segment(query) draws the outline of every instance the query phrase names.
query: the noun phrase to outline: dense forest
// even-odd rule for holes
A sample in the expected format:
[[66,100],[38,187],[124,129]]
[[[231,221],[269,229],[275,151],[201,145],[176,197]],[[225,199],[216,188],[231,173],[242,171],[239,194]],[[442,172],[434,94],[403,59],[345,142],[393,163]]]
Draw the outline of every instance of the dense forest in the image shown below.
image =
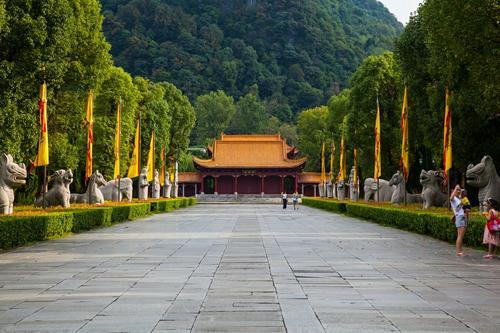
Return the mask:
[[354,144],[358,147],[360,172],[367,177],[373,176],[374,130],[377,95],[380,101],[381,119],[382,174],[387,180],[398,169],[401,146],[400,124],[404,86],[406,80],[409,98],[410,179],[410,187],[418,186],[420,169],[442,169],[445,89],[449,87],[451,108],[453,115],[453,182],[463,182],[464,171],[469,163],[478,163],[485,154],[492,155],[498,169],[500,162],[500,4],[497,0],[474,0],[457,2],[453,0],[426,0],[414,15],[397,41],[395,51],[367,57],[350,78],[350,87],[330,99],[327,106],[306,110],[298,116],[299,148],[310,158],[308,167],[314,170],[320,170],[321,142],[336,143],[336,161],[338,161],[340,137],[344,134],[347,144],[347,159],[352,166]]
[[[115,66],[109,53],[110,47],[102,32],[103,19],[99,0],[52,0],[36,1],[0,0],[0,141],[1,153],[11,154],[16,161],[28,164],[36,157],[39,131],[38,94],[40,85],[45,81],[48,92],[48,127],[50,156],[49,173],[62,168],[71,168],[76,177],[71,191],[81,191],[85,163],[87,128],[81,125],[85,115],[85,102],[90,89],[94,90],[94,170],[100,170],[108,180],[113,176],[114,154],[114,139],[117,106],[120,100],[123,106],[122,116],[121,165],[122,176],[126,174],[131,154],[134,132],[140,113],[142,117],[142,164],[146,159],[151,132],[155,130],[158,148],[164,146],[167,152],[170,167],[179,159],[188,146],[190,133],[195,121],[195,112],[187,96],[170,82],[155,82],[139,77],[133,77],[121,68]],[[17,197],[20,201],[31,202],[39,184],[37,176],[30,176],[27,185],[19,190]],[[159,161],[160,148],[155,153]]]
[[295,0],[281,1],[245,0],[102,0],[105,18],[104,33],[112,46],[111,51],[117,64],[133,74],[147,77],[154,81],[168,81],[173,83],[193,99],[208,92],[220,90],[237,99],[251,92],[256,92],[260,99],[271,104],[268,112],[282,122],[292,122],[296,113],[305,108],[319,105],[348,85],[348,79],[365,57],[393,48],[394,40],[401,32],[403,27],[383,5],[375,0]]

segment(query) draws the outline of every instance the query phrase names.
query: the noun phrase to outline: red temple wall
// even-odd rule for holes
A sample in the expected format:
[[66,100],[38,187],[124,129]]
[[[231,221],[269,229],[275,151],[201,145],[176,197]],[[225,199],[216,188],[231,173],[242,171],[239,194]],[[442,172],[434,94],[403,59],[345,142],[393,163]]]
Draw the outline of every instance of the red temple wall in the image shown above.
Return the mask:
[[256,176],[242,176],[238,178],[238,191],[236,191],[240,194],[260,194],[259,188],[259,184],[260,178]]
[[232,176],[220,176],[218,179],[218,193],[221,194],[232,194],[234,193],[233,184],[234,181]]
[[281,177],[275,176],[269,176],[264,178],[264,190],[265,194],[280,194],[281,192]]

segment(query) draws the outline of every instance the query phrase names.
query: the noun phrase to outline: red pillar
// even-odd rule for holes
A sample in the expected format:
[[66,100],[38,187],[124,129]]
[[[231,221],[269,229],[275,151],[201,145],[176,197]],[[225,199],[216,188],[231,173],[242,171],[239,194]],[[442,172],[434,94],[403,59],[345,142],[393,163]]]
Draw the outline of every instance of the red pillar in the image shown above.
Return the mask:
[[264,194],[265,194],[264,182],[265,176],[261,176],[261,193]]
[[238,178],[238,176],[233,176],[233,183],[234,191],[232,191],[236,194],[237,194]]
[[204,193],[204,181],[205,177],[203,176],[202,175],[201,184],[200,191],[203,195]]
[[218,176],[215,176],[214,179],[214,194],[218,194]]

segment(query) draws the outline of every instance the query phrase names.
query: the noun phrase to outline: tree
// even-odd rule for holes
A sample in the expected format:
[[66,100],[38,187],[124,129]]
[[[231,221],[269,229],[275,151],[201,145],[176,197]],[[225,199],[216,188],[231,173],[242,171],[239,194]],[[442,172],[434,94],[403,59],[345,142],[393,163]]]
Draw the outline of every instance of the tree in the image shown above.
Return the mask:
[[390,178],[395,171],[399,169],[400,135],[400,118],[403,87],[403,81],[393,53],[388,52],[378,56],[370,56],[364,61],[351,78],[350,106],[347,141],[352,145],[358,145],[358,164],[364,174],[373,174],[374,140],[374,128],[376,115],[377,97],[379,101],[381,113],[381,141],[382,163],[382,178]]
[[305,169],[316,171],[321,169],[321,155],[322,143],[327,141],[329,138],[326,125],[328,117],[328,108],[325,106],[315,108],[306,110],[300,113],[298,117],[298,125],[297,125],[299,136],[299,150],[308,158],[308,162]]
[[233,98],[227,95],[221,90],[218,91],[197,97],[195,102],[196,120],[195,134],[197,144],[206,144],[207,141],[217,137],[228,128],[233,117],[236,112],[236,107]]
[[266,112],[264,103],[253,93],[249,93],[237,101],[236,108],[236,113],[232,120],[231,125],[228,130],[229,133],[234,134],[244,134],[261,133],[265,130],[266,122],[269,117]]

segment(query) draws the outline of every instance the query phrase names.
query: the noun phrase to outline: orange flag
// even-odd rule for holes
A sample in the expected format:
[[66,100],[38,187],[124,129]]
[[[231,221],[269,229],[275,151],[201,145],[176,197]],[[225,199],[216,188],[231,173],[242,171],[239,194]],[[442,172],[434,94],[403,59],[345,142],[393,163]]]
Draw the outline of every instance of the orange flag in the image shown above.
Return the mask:
[[335,145],[333,141],[331,145],[330,158],[330,176],[329,174],[330,181],[334,182],[333,181],[333,177],[334,177],[333,171],[334,159],[335,149]]
[[86,183],[91,176],[93,171],[93,92],[94,91],[90,90],[88,96],[86,106],[86,117],[83,123],[88,127],[87,139],[87,143],[86,161],[85,180]]
[[409,154],[408,131],[408,107],[407,92],[407,88],[405,85],[404,92],[403,105],[402,109],[401,120],[401,125],[402,141],[400,163],[400,167],[406,180],[408,179],[409,169]]
[[321,179],[323,186],[326,182],[326,176],[325,159],[325,144],[323,141],[322,147],[321,164]]
[[381,150],[380,133],[381,133],[380,124],[380,110],[378,98],[377,96],[377,110],[375,128],[375,141],[374,162],[374,180],[378,180],[381,175],[381,153],[380,155]]
[[45,166],[49,164],[49,150],[48,139],[47,116],[47,88],[44,82],[40,87],[38,107],[39,105],[39,114],[40,132],[38,146],[38,151],[37,155],[33,164],[34,167]]
[[153,130],[150,143],[150,147],[148,155],[147,166],[148,170],[147,177],[148,182],[152,181],[154,177],[155,159],[155,134],[154,130]]
[[448,178],[448,173],[452,166],[452,113],[449,102],[449,91],[446,87],[445,98],[445,107],[444,130],[444,134],[443,157],[443,164],[445,176],[445,180],[449,179]]

